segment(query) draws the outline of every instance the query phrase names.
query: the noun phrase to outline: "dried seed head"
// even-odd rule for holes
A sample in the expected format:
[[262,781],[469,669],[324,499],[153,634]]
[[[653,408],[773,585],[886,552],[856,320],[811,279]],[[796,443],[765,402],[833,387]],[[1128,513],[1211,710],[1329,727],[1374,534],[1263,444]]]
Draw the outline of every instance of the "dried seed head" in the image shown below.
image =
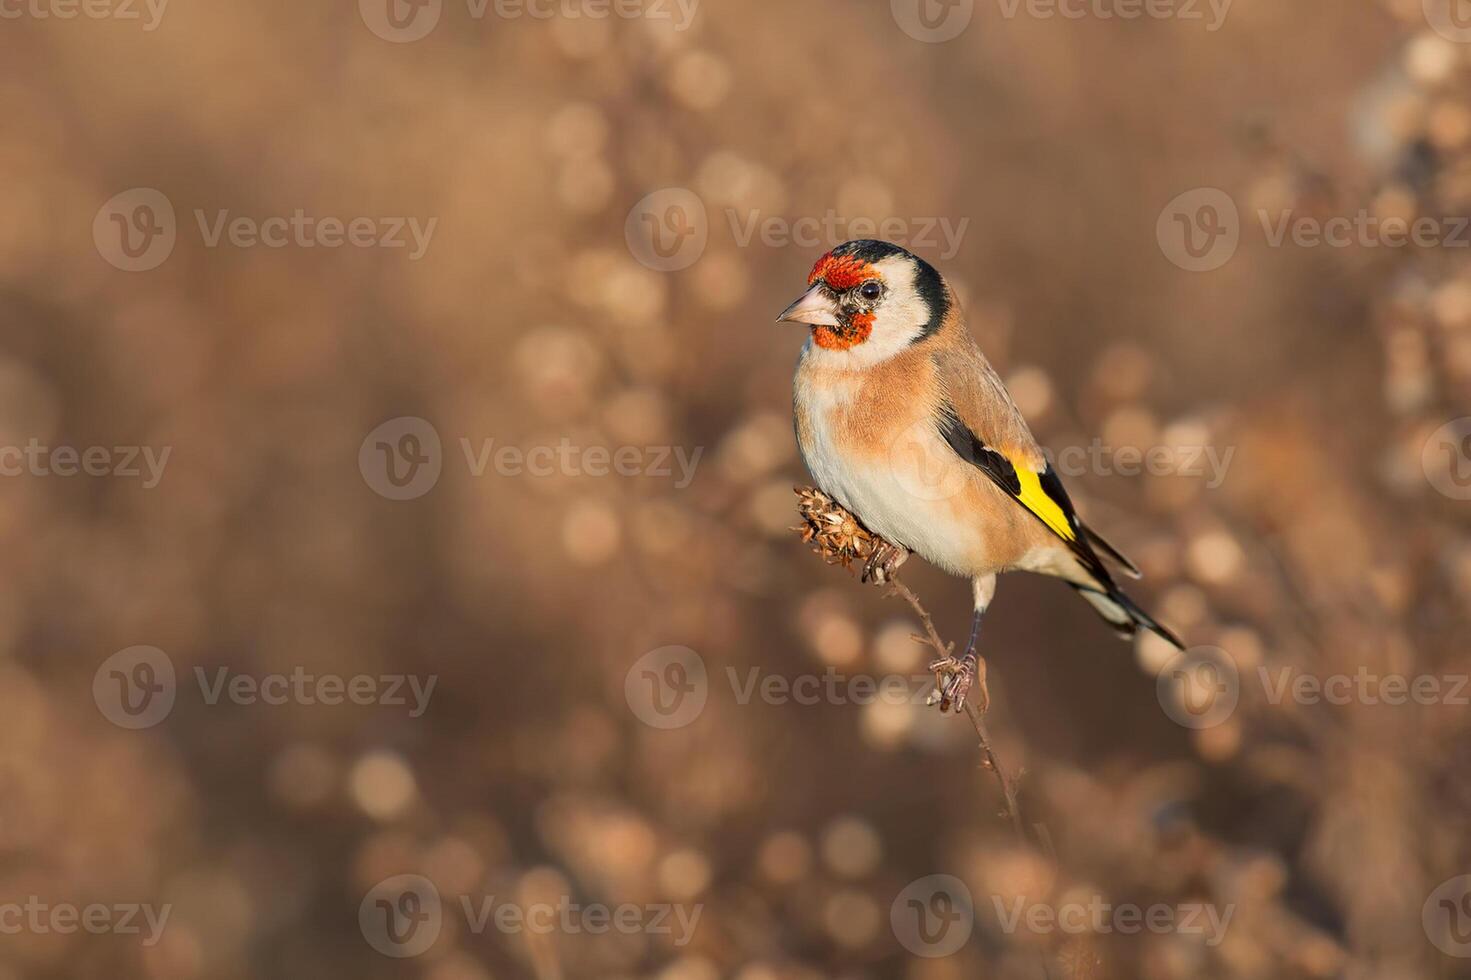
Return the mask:
[[793,529],[799,532],[803,541],[812,544],[814,551],[830,564],[840,564],[850,568],[854,560],[867,558],[873,553],[878,539],[872,534],[851,514],[822,492],[814,488],[794,488],[798,499],[798,511],[804,523]]

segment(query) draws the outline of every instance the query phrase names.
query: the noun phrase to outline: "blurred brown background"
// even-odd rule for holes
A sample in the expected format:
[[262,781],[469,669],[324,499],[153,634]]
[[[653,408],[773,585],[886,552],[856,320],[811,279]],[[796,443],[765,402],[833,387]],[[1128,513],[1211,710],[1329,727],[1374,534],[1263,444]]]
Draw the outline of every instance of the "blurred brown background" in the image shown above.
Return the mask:
[[[1471,539],[1454,419],[1471,414],[1471,272],[1462,246],[1272,245],[1256,215],[1433,217],[1447,228],[1471,206],[1471,50],[1435,0],[1252,0],[1125,20],[1102,0],[1071,19],[1025,4],[719,0],[610,9],[593,0],[484,10],[457,0],[284,3],[0,3],[0,447],[106,447],[90,474],[56,456],[0,456],[0,719],[0,977],[788,980],[995,977],[1434,977],[1471,976],[1470,722],[1445,683],[1429,705],[1277,698],[1262,676],[1465,676]],[[790,379],[802,332],[771,321],[834,239],[771,245],[749,224],[829,215],[965,230],[912,244],[962,290],[972,328],[1049,446],[1231,451],[1222,480],[1090,464],[1068,479],[1078,508],[1147,571],[1134,594],[1193,643],[1225,650],[1238,703],[1195,728],[1179,723],[1167,649],[1122,644],[1057,583],[1007,576],[984,629],[998,752],[1020,776],[1029,844],[1014,838],[966,723],[911,699],[742,697],[730,679],[910,678],[925,671],[906,607],[812,557],[789,530],[803,473],[790,432]],[[1016,903],[1229,909],[1225,931],[1006,928]],[[972,933],[946,956],[901,929],[906,886],[937,873],[965,883]],[[685,646],[704,665],[703,708],[668,729],[644,723],[645,655]],[[491,897],[517,906],[637,906],[638,929],[476,927],[461,905]],[[432,944],[386,956],[373,916],[426,909],[373,889],[404,874],[439,894]],[[969,589],[914,561],[904,571],[950,636],[965,630]],[[291,676],[372,679],[367,704],[249,693]],[[1232,217],[1179,194],[1220,190],[1240,214],[1201,272],[1172,227],[1214,234]],[[297,214],[359,226],[361,246],[266,219]],[[122,929],[116,906],[168,909],[157,933]],[[633,447],[629,473],[600,475],[592,447]],[[654,927],[648,908],[699,913],[691,933]],[[101,905],[96,935],[52,914]],[[435,685],[417,717],[407,680]]]

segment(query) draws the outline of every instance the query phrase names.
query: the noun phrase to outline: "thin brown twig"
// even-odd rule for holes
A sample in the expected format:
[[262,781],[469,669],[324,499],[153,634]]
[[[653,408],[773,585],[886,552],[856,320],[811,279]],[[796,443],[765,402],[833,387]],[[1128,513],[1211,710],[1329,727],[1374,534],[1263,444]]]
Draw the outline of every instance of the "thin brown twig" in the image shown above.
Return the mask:
[[[1010,820],[1019,842],[1025,847],[1028,842],[1016,794],[1014,781],[1009,777],[991,743],[981,710],[968,700],[964,705],[964,709],[975,730],[984,759],[984,765],[994,773],[1003,796],[1006,815]],[[915,593],[896,578],[889,581],[889,594],[903,598],[915,613],[927,635],[923,639],[937,651],[942,658],[950,656],[954,645],[941,640],[932,618]],[[978,658],[978,675],[983,679],[981,689],[985,698],[985,661]]]
[[[963,707],[975,730],[980,748],[984,757],[983,764],[993,772],[1002,793],[1006,814],[1009,818],[1018,843],[1024,848],[1030,847],[1016,794],[1015,783],[1003,767],[993,747],[983,719],[984,710],[967,700]],[[888,595],[903,598],[919,619],[926,635],[917,639],[933,647],[942,659],[950,658],[954,644],[943,641],[934,625],[933,619],[915,594],[892,574],[888,580]],[[1039,948],[1036,952],[1036,959],[1044,980],[1052,980],[1052,970],[1048,952]],[[977,672],[981,696],[989,705],[989,696],[986,686],[986,665],[984,659],[978,657]]]
[[[825,561],[851,568],[855,561],[864,561],[862,580],[880,586],[888,586],[888,595],[904,598],[919,619],[926,635],[915,639],[932,647],[938,656],[937,673],[942,674],[953,663],[954,644],[943,641],[935,627],[933,619],[912,590],[899,581],[896,573],[910,554],[907,550],[893,545],[864,527],[861,521],[824,492],[813,487],[797,487],[798,511],[803,523],[795,529]],[[1028,844],[1013,781],[1002,765],[991,743],[982,717],[989,704],[986,662],[977,656],[974,683],[981,704],[978,708],[967,698],[961,703],[975,730],[984,758],[982,763],[996,775],[1005,803],[1005,810],[1022,845]],[[942,711],[952,706],[942,687],[939,705]]]

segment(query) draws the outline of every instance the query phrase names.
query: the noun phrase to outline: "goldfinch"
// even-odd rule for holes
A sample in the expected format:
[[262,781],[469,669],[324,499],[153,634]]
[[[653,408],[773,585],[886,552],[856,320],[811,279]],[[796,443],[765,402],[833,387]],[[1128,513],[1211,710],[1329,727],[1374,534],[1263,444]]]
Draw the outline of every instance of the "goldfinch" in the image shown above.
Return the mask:
[[1140,575],[1135,565],[1082,522],[1005,386],[968,332],[956,295],[934,267],[902,248],[880,240],[849,241],[819,258],[808,277],[809,289],[777,318],[810,326],[794,377],[794,423],[801,456],[819,488],[900,551],[883,555],[867,573],[881,580],[912,552],[973,584],[974,615],[965,653],[932,666],[944,674],[943,701],[960,710],[975,679],[980,621],[994,595],[998,573],[1019,570],[1059,577],[1084,597],[1121,635],[1131,636],[1143,626],[1183,649],[1180,639],[1145,613],[1119,589],[1099,556],[1100,551],[1132,577]]

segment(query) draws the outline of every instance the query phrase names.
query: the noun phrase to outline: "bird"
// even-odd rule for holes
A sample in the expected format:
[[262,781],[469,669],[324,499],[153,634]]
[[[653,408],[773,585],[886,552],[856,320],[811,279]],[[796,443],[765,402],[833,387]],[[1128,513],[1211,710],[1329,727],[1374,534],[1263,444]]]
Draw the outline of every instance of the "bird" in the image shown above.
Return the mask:
[[802,460],[820,489],[887,544],[871,558],[864,577],[883,582],[913,553],[972,584],[973,613],[969,641],[959,657],[947,652],[930,667],[941,677],[941,704],[961,711],[975,681],[981,621],[995,594],[999,573],[1025,571],[1059,578],[1076,590],[1117,633],[1128,638],[1145,628],[1184,650],[1180,637],[1146,613],[1118,587],[1103,557],[1136,579],[1139,568],[1080,518],[1063,485],[1001,379],[971,336],[955,291],[931,264],[895,243],[855,239],[821,255],[808,275],[808,289],[776,318],[811,329],[799,356],[793,383],[794,428]]

